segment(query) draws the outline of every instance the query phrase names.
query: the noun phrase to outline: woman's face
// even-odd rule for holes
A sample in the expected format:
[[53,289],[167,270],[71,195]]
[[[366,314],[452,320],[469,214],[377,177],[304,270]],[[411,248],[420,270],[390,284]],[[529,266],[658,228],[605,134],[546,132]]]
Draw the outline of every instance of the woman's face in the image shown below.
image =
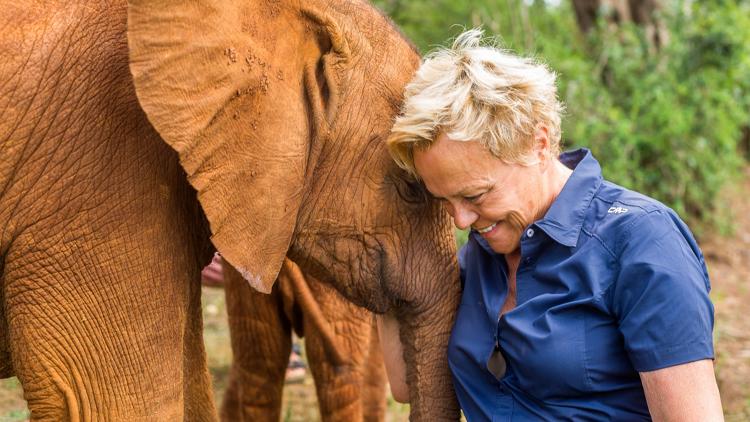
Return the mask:
[[543,216],[546,210],[542,181],[542,166],[535,165],[506,164],[495,157],[478,142],[470,141],[466,142],[454,141],[442,133],[427,150],[414,150],[414,162],[417,173],[422,179],[431,194],[441,200],[448,213],[453,217],[455,225],[461,229],[473,228],[485,238],[495,252],[506,254],[516,251],[519,246],[521,234],[525,227]]

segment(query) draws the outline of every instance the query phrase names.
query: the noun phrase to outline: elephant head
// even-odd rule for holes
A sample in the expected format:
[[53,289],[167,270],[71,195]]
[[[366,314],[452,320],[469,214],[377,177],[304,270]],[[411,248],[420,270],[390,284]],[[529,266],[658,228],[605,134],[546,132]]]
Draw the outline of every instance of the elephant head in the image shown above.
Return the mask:
[[457,411],[445,351],[459,296],[459,286],[452,227],[440,205],[392,163],[384,142],[401,101],[403,88],[419,64],[419,55],[384,16],[368,4],[359,1],[327,0],[296,1],[130,0],[128,14],[128,34],[132,72],[140,104],[163,139],[176,150],[210,224],[214,245],[254,288],[268,293],[287,254],[309,273],[329,283],[354,302],[378,313],[392,312],[400,321],[414,419],[457,419]]

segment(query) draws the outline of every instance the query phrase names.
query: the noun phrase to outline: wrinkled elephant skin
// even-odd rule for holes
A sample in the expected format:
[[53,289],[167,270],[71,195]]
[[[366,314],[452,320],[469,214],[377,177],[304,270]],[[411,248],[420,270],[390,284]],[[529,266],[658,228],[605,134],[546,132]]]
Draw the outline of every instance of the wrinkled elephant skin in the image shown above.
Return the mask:
[[125,2],[107,7],[86,3],[5,2],[0,12],[0,142],[0,266],[2,286],[0,301],[0,366],[3,377],[15,374],[21,382],[32,420],[216,420],[202,338],[199,276],[200,264],[209,260],[212,252],[207,225],[175,152],[153,130],[137,101],[129,71]]
[[0,328],[0,376],[18,375],[33,420],[210,420],[216,418],[202,342],[198,273],[213,251],[212,243],[255,289],[269,292],[287,254],[307,273],[334,287],[347,299],[370,310],[395,314],[400,322],[414,420],[457,419],[457,408],[444,352],[460,294],[451,225],[437,202],[425,196],[421,186],[408,182],[387,156],[384,140],[401,99],[401,91],[418,64],[418,56],[385,19],[366,3],[338,1],[324,2],[135,1],[100,5],[87,2],[21,2],[7,2],[0,11],[0,246],[2,278]]

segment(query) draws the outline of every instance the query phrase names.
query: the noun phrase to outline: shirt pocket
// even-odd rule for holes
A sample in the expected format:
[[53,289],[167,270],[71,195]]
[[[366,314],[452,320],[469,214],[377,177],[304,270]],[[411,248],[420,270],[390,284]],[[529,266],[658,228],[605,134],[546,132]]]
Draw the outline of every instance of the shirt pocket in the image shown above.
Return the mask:
[[514,325],[512,320],[503,328],[502,343],[514,372],[517,376],[519,386],[527,393],[540,400],[579,396],[591,392],[593,389],[587,366],[586,323],[584,313],[572,308],[563,309],[553,308],[541,314],[538,318],[526,321],[525,326]]

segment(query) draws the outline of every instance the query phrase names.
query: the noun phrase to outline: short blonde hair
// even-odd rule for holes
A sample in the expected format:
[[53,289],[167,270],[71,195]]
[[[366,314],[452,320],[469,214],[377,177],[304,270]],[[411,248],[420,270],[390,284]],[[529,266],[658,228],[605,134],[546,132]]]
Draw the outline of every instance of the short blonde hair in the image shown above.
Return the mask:
[[560,118],[563,108],[557,98],[556,75],[543,64],[508,53],[496,47],[483,45],[481,29],[473,29],[459,35],[450,49],[441,49],[427,55],[411,82],[406,86],[401,115],[397,117],[387,142],[390,153],[398,165],[416,177],[413,159],[414,149],[428,148],[441,133],[455,140],[480,142],[496,157],[507,163],[528,163],[533,146],[534,133],[538,124],[542,124],[547,128],[552,152],[556,155],[560,149]]

